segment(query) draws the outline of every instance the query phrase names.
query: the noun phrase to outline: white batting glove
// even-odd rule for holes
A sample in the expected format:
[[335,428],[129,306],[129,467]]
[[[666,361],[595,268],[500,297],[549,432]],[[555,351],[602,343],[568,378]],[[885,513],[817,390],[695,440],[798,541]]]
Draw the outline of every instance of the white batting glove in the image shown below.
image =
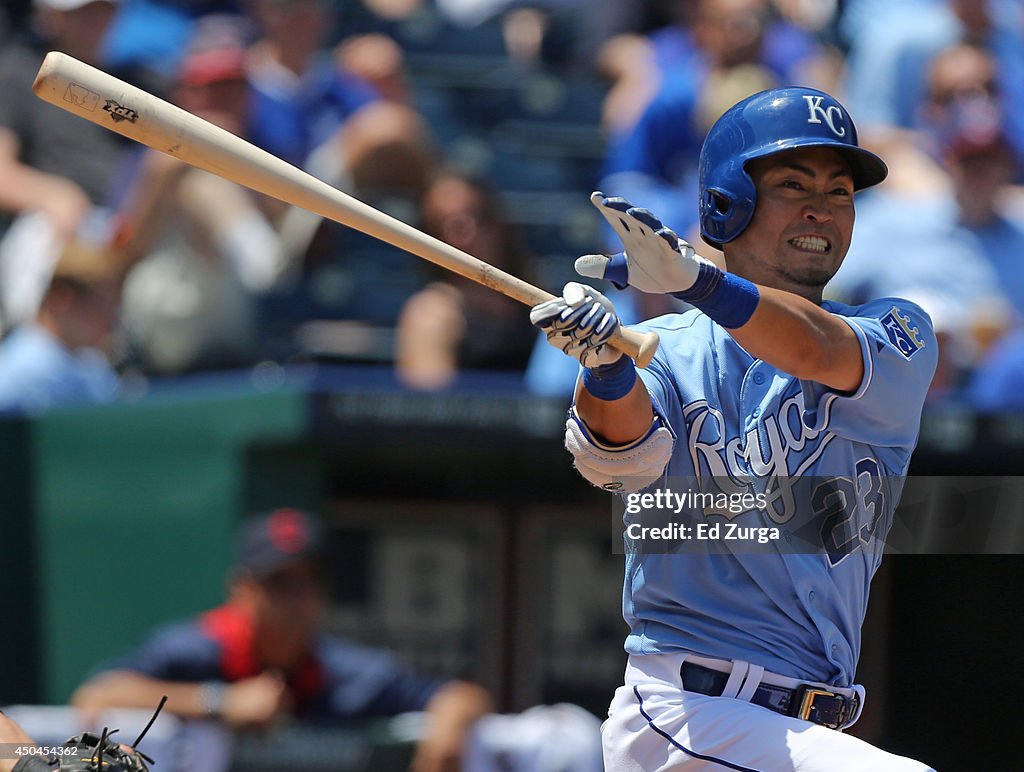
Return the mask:
[[625,252],[609,257],[604,255],[583,255],[575,261],[576,272],[585,277],[608,280],[621,289],[628,285],[645,292],[664,294],[689,290],[697,280],[701,264],[711,262],[696,253],[689,243],[681,239],[648,210],[634,207],[625,199],[605,197],[601,192],[593,192],[591,200],[621,239]]
[[597,290],[587,285],[571,282],[563,287],[563,295],[532,307],[529,321],[546,333],[548,343],[577,360],[585,367],[592,368],[613,363],[619,360],[624,354],[607,345],[607,341],[620,324],[616,311],[610,300]]

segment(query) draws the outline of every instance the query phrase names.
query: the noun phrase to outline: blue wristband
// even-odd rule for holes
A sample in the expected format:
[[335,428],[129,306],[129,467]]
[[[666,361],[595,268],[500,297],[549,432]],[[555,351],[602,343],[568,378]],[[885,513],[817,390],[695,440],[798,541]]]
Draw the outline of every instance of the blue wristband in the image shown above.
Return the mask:
[[632,390],[637,378],[634,362],[627,356],[623,356],[614,363],[593,368],[585,368],[583,375],[583,386],[592,396],[603,401],[611,401],[619,399],[625,396]]
[[734,274],[723,272],[711,263],[702,263],[697,280],[690,289],[672,295],[696,307],[720,325],[728,329],[735,329],[741,327],[749,321],[759,303],[759,291],[753,283]]

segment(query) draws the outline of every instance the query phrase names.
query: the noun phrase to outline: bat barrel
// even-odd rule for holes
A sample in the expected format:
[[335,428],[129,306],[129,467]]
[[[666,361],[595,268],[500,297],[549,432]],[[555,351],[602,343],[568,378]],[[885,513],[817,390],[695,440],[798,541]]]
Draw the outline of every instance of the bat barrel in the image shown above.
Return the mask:
[[70,112],[195,166],[366,233],[532,306],[547,299],[552,295],[420,231],[352,197],[237,136],[159,98],[62,53],[50,51],[45,58],[32,87],[37,96]]
[[[61,52],[48,52],[33,83],[33,91],[42,99],[97,124],[185,162],[269,196],[359,230],[531,306],[553,298],[551,294],[385,214],[233,134],[159,98]],[[638,333],[624,331],[612,344],[634,358],[653,351],[649,344],[641,347]]]

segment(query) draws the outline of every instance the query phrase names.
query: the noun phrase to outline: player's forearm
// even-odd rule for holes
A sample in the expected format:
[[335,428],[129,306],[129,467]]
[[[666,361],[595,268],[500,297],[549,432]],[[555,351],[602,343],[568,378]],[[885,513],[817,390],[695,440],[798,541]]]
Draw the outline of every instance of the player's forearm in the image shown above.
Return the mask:
[[426,736],[423,743],[432,747],[440,756],[460,757],[470,728],[481,718],[495,709],[494,703],[487,692],[481,687],[468,681],[454,681],[441,687],[427,704],[426,712],[430,719]]
[[163,696],[168,696],[166,710],[184,718],[202,718],[208,715],[204,693],[205,684],[163,681],[130,671],[122,670],[102,674],[85,683],[72,695],[71,703],[74,707],[88,711],[96,711],[111,708],[130,708],[151,709],[158,704]]
[[443,772],[462,768],[461,761],[468,733],[473,724],[483,716],[493,711],[494,706],[488,693],[481,687],[470,682],[456,681],[443,686],[431,699],[426,708],[429,719],[427,733],[420,743],[411,768],[415,772]]
[[650,430],[654,415],[649,394],[642,380],[637,378],[632,390],[622,398],[615,400],[604,400],[596,398],[586,390],[581,382],[577,387],[575,398],[575,406],[580,417],[598,440],[612,446],[629,444],[640,438]]
[[427,705],[426,711],[435,725],[452,730],[465,730],[480,718],[494,709],[493,701],[487,691],[477,684],[466,681],[453,681],[443,686],[436,692]]
[[790,292],[758,286],[760,297],[753,315],[743,326],[730,330],[731,335],[748,353],[800,379],[818,382],[840,391],[854,391],[861,383],[864,371],[860,345],[854,332],[846,322],[811,302]]

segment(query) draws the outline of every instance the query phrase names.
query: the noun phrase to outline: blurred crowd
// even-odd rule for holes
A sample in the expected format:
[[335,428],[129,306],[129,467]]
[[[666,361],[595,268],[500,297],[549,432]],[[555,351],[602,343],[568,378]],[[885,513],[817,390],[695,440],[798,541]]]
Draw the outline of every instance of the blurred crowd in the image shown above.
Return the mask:
[[[919,302],[933,318],[943,348],[930,398],[989,411],[1024,407],[1024,141],[1024,2],[1017,0],[602,0],[15,0],[0,17],[0,325],[0,411],[39,411],[55,404],[114,399],[123,374],[157,377],[281,362],[325,361],[389,366],[409,388],[444,389],[466,370],[505,371],[539,393],[567,394],[576,372],[538,343],[523,306],[362,234],[260,195],[129,141],[36,99],[29,88],[46,50],[59,49],[148,89],[438,238],[549,290],[570,278],[573,257],[600,247],[618,251],[587,201],[593,188],[644,205],[696,245],[696,159],[706,129],[730,104],[755,91],[792,82],[835,92],[851,111],[861,138],[890,164],[890,180],[859,198],[854,245],[828,293],[849,303],[895,294]],[[678,309],[674,300],[625,292],[615,298],[634,321]]]

